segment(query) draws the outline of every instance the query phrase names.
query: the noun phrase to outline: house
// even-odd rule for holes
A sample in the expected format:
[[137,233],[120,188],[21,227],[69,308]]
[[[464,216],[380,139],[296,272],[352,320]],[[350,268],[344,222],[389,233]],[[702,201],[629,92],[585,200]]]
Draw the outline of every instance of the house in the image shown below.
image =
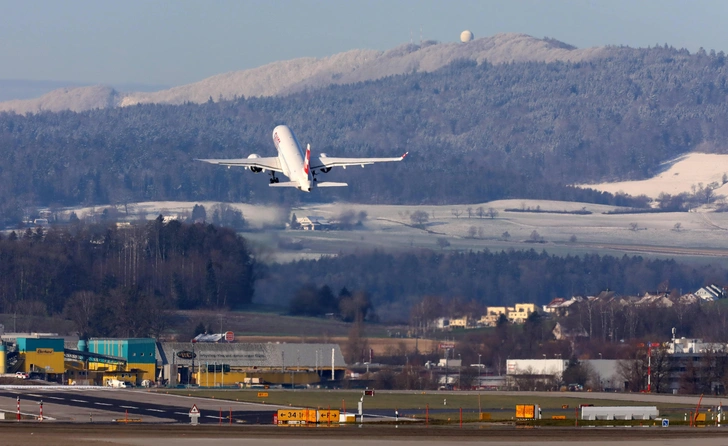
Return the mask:
[[502,315],[506,315],[507,318],[508,308],[504,306],[500,307],[487,307],[486,314],[482,316],[478,322],[479,325],[488,326],[492,327],[496,326],[501,314]]
[[486,312],[478,321],[478,325],[492,327],[496,326],[501,315],[505,316],[510,323],[521,324],[525,322],[529,315],[537,311],[535,304],[527,303],[518,303],[511,307],[500,306],[494,307],[487,307]]
[[552,332],[556,340],[573,340],[579,337],[589,338],[588,334],[583,328],[573,329],[569,329],[557,322]]
[[452,328],[466,328],[470,327],[471,324],[469,320],[468,316],[464,316],[460,318],[454,318],[450,319],[449,323],[449,327]]
[[725,291],[721,288],[715,285],[708,285],[696,291],[694,294],[702,299],[706,301],[713,301],[725,298]]
[[536,311],[535,304],[527,303],[519,303],[512,307],[508,307],[508,315],[507,315],[509,322],[517,324],[525,323],[526,319],[533,313]]
[[[571,306],[579,302],[583,302],[583,297],[575,296],[568,300],[561,298],[557,298],[553,299],[550,303],[544,306],[544,312],[561,317],[568,316]],[[588,298],[593,300],[595,298]]]
[[647,293],[634,304],[639,306],[644,305],[648,305],[661,307],[666,308],[672,307],[674,304],[669,298],[667,293],[658,293],[653,294]]
[[330,229],[331,225],[328,220],[324,217],[320,216],[305,216],[298,220],[299,225],[302,230],[323,230]]
[[449,328],[450,324],[450,319],[441,317],[436,319],[431,323],[433,324],[435,328],[443,330]]
[[548,314],[552,314],[556,313],[561,304],[562,304],[567,300],[564,298],[557,298],[559,297],[552,299],[552,301],[542,307],[543,312]]

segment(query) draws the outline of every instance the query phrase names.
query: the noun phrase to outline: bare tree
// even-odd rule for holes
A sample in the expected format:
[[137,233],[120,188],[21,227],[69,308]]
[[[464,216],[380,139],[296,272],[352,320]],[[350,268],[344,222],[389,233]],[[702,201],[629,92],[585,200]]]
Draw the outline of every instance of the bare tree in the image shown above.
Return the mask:
[[487,209],[487,215],[492,219],[496,218],[499,214],[499,213],[495,208],[491,207]]
[[508,241],[511,237],[510,233],[508,231],[504,231],[506,232],[502,233],[501,237],[504,241]]
[[473,210],[472,207],[468,207],[467,206],[466,211],[468,215],[468,218],[471,218],[473,214]]
[[679,232],[681,229],[681,224],[680,222],[676,222],[673,228],[674,231]]
[[638,229],[638,223],[634,222],[633,222],[629,224],[629,226],[630,230],[635,231],[639,230]]
[[450,242],[444,237],[439,237],[436,242],[438,247],[442,249],[443,249],[450,246]]
[[462,211],[457,209],[452,209],[451,214],[457,218],[455,219],[459,219],[459,217],[462,213]]
[[477,233],[477,228],[474,226],[470,226],[468,229],[467,239],[468,238],[475,238]]
[[417,226],[423,227],[429,220],[429,215],[428,213],[424,211],[419,210],[414,212],[410,215],[410,219],[413,224]]
[[485,209],[481,206],[476,209],[476,215],[480,218],[482,219],[485,215]]

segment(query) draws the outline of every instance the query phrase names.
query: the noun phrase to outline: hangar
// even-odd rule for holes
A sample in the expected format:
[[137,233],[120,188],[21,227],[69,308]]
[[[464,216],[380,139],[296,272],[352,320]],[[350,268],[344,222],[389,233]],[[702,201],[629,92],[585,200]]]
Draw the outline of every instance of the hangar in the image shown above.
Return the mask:
[[158,380],[169,385],[188,384],[210,387],[237,385],[268,385],[299,386],[330,383],[342,380],[345,375],[346,364],[338,344],[317,343],[313,344],[263,343],[191,343],[166,342],[157,344],[158,349],[157,354],[160,372]]

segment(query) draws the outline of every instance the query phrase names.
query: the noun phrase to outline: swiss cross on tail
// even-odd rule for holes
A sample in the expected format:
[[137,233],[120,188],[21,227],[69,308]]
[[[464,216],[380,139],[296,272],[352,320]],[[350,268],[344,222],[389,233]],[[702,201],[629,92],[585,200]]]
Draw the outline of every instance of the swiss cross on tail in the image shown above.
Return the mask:
[[310,156],[310,144],[307,144],[307,147],[305,155],[304,166],[304,171],[307,175],[309,174]]

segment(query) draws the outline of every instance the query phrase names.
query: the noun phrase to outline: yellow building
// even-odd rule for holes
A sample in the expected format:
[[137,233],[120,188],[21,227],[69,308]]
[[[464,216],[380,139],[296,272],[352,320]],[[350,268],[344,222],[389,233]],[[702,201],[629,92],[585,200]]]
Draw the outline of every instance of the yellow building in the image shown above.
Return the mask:
[[481,325],[493,327],[496,326],[501,315],[503,315],[507,318],[509,322],[516,324],[521,324],[525,322],[529,315],[535,312],[536,308],[535,304],[527,303],[519,303],[512,307],[499,306],[495,307],[487,307],[486,314],[480,318],[479,323]]
[[17,338],[17,348],[20,364],[17,370],[29,373],[42,373],[50,375],[62,374],[65,372],[64,357],[64,341],[60,338]]
[[480,318],[479,323],[482,325],[489,326],[493,327],[496,326],[497,322],[501,315],[507,315],[508,309],[507,307],[502,306],[500,307],[487,307],[485,315]]
[[466,316],[462,316],[464,317],[458,318],[450,319],[449,326],[451,328],[466,328],[469,326],[468,323],[468,317]]
[[525,322],[529,315],[535,312],[535,304],[527,303],[520,303],[515,305],[515,307],[508,307],[508,318],[509,322],[517,324],[521,324]]

